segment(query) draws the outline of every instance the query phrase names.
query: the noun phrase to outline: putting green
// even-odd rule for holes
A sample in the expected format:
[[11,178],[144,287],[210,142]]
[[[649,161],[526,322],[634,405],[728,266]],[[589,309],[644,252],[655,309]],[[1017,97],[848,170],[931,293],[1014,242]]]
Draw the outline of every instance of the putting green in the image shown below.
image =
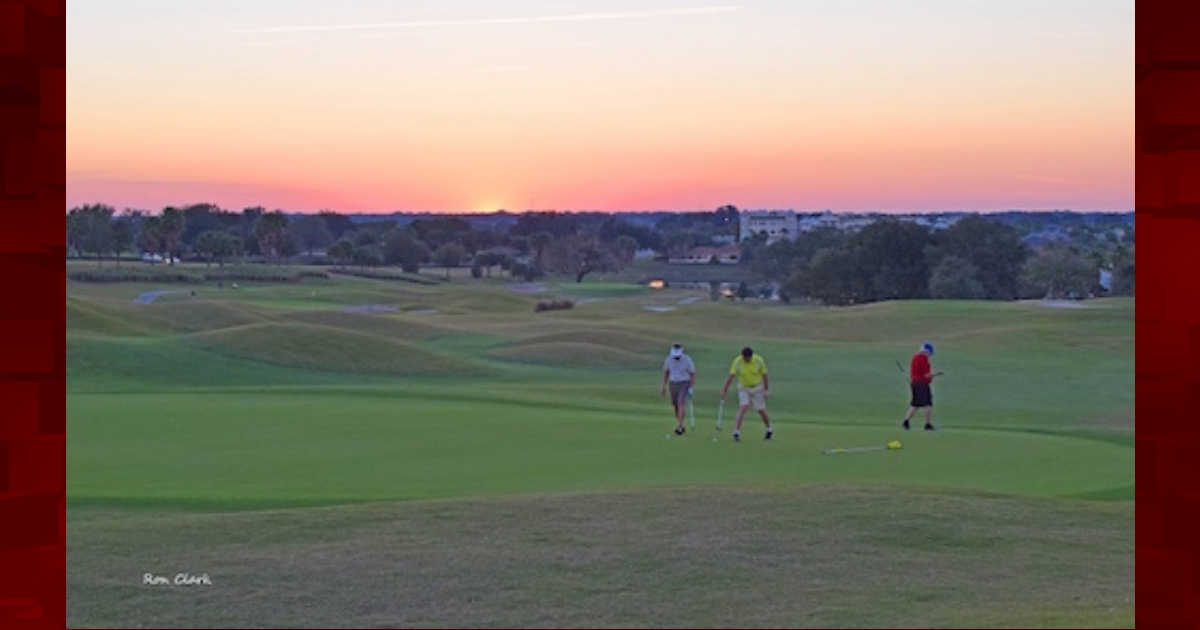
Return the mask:
[[[1132,498],[1133,448],[1108,441],[1072,436],[970,428],[904,432],[897,427],[776,422],[776,439],[765,444],[760,419],[747,415],[741,444],[732,442],[733,413],[727,414],[720,435],[709,418],[682,438],[668,433],[670,422],[658,407],[644,412],[606,411],[500,398],[456,400],[451,392],[423,397],[398,396],[384,389],[355,392],[270,391],[135,395],[92,394],[72,397],[69,408],[68,493],[71,500],[195,504],[227,502],[247,507],[538,493],[608,491],[634,487],[758,484],[866,483],[961,488],[1015,495],[1073,497],[1093,495]],[[902,450],[824,455],[829,447],[882,445],[894,438],[902,441]]]

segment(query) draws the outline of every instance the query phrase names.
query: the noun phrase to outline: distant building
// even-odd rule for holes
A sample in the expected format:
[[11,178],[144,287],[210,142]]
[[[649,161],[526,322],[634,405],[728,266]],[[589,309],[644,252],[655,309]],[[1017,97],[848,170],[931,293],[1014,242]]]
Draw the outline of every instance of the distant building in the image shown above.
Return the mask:
[[1070,234],[1059,226],[1055,225],[1051,225],[1040,231],[1026,235],[1021,239],[1025,244],[1035,249],[1041,248],[1053,244],[1058,244],[1069,243],[1071,239]]
[[829,210],[826,210],[820,214],[804,216],[799,223],[799,228],[801,232],[807,232],[822,228],[841,229],[842,225],[841,218]]
[[800,230],[796,213],[791,210],[745,210],[740,213],[739,240],[745,240],[757,234],[766,234],[768,244],[781,240],[794,240],[798,237]]
[[669,264],[710,264],[714,262],[721,264],[737,264],[740,260],[740,247],[735,245],[719,247],[697,247],[690,249],[681,256],[669,259]]

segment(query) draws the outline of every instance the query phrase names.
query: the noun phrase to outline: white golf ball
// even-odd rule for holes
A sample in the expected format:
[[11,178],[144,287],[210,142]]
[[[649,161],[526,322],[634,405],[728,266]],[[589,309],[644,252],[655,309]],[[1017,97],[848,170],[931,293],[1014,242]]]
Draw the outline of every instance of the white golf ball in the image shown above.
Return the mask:
[[665,439],[668,439],[668,441],[671,437],[670,433],[666,434]]
[[712,442],[714,442],[714,443],[718,441],[716,437],[712,438]]

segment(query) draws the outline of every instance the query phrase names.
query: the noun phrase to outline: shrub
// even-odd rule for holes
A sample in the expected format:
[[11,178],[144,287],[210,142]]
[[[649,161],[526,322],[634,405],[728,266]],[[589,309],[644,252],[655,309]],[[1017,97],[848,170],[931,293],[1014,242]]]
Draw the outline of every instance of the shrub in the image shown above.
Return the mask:
[[573,301],[566,299],[559,300],[546,300],[540,301],[535,305],[534,312],[541,312],[551,310],[560,310],[571,309],[574,305]]

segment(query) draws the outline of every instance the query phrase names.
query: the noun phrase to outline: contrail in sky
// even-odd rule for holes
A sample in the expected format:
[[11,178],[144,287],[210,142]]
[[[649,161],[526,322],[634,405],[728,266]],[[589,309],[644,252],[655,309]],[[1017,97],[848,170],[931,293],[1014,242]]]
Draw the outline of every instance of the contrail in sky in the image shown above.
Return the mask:
[[243,34],[262,34],[378,30],[430,27],[492,25],[593,21],[718,14],[741,10],[736,6],[721,6],[717,7],[701,7],[625,12],[538,16],[509,18],[493,18],[462,20],[445,20],[384,22],[332,25],[283,26],[236,30],[228,32]]

